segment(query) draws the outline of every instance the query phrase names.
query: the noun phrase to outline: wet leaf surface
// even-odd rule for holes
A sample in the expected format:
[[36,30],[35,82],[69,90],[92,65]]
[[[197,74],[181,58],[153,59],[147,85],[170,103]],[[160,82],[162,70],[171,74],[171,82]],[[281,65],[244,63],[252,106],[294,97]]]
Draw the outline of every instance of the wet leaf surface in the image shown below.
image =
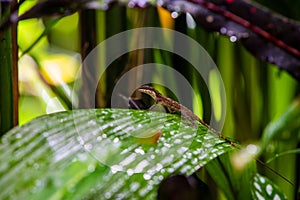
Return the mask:
[[254,177],[254,178],[252,194],[253,199],[279,199],[277,200],[283,199],[287,199],[283,193],[279,190],[277,186],[276,186],[268,179],[258,174]]
[[[51,198],[56,199],[75,198],[105,198],[109,199],[122,198],[138,199],[145,197],[152,199],[156,197],[157,188],[162,180],[171,174],[183,174],[190,175],[215,157],[233,149],[230,145],[226,143],[216,135],[207,131],[203,126],[192,127],[180,122],[181,118],[176,115],[154,112],[135,110],[109,109],[102,109],[98,110],[80,110],[58,113],[41,117],[21,127],[13,129],[2,138],[0,148],[0,180],[1,190],[0,195],[1,199],[11,198],[18,199],[40,199]],[[141,140],[154,136],[159,130],[161,134],[155,142],[142,143]]]
[[[198,169],[222,154],[231,151],[233,147],[199,124],[198,127],[188,125],[177,115],[139,110],[117,109],[92,109],[90,110],[75,110],[47,115],[36,119],[20,127],[13,129],[1,138],[0,149],[0,182],[1,188],[0,199],[139,199],[143,198],[150,199],[161,198],[174,195],[173,191],[176,190],[178,195],[185,197],[188,191],[191,199],[197,199],[202,192],[207,193],[208,187],[194,174]],[[285,197],[270,181],[256,174],[251,194],[257,197]],[[159,131],[159,136],[154,140],[152,139]],[[147,142],[140,142],[149,139]]]

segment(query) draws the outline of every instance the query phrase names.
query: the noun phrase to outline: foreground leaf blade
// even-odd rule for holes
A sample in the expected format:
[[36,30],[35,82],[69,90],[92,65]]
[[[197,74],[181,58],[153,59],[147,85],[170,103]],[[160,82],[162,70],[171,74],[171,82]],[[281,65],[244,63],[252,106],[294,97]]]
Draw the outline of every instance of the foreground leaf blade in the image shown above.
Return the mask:
[[220,155],[233,149],[230,145],[226,143],[216,135],[207,131],[204,126],[194,127],[182,122],[180,116],[156,112],[115,109],[101,109],[97,110],[80,110],[58,113],[41,117],[21,127],[13,129],[2,138],[0,149],[0,183],[1,187],[0,198],[5,199],[11,197],[17,199],[42,199],[93,198],[107,198],[138,199],[142,197],[153,199],[156,195],[157,188],[163,178],[173,173],[191,174],[211,160]]

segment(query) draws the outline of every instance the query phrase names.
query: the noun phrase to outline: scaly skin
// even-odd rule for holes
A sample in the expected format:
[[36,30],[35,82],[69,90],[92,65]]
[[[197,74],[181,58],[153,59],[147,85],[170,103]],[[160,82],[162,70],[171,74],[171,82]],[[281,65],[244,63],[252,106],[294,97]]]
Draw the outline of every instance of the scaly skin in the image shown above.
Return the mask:
[[[158,91],[152,87],[147,85],[142,85],[138,90],[139,92],[147,94],[153,98],[155,100],[156,104],[159,103],[169,109],[173,110],[182,114],[184,118],[185,118],[192,122],[192,125],[196,126],[195,120],[199,122],[206,127],[212,132],[218,135],[218,137],[222,139],[233,147],[237,149],[240,149],[239,145],[236,144],[231,141],[224,136],[219,132],[210,126],[197,116],[190,110],[186,107],[175,101],[169,98],[164,96]],[[258,159],[255,159],[257,163],[259,163],[264,166],[277,175],[292,185],[294,185],[293,183],[273,169],[266,164],[262,161]]]

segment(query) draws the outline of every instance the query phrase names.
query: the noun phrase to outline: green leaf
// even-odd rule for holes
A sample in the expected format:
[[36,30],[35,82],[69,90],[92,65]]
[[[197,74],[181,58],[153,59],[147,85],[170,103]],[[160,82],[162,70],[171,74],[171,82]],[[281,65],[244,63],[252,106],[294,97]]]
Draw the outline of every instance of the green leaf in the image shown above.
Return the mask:
[[[262,146],[265,147],[270,141],[271,140],[277,137],[281,134],[286,131],[291,131],[299,129],[300,125],[300,100],[298,97],[277,120],[269,124],[265,130],[263,134],[262,142]],[[297,138],[297,136],[295,133],[294,137]]]
[[60,199],[105,198],[138,199],[143,198],[154,199],[156,195],[156,190],[162,179],[171,174],[178,173],[190,175],[201,167],[218,156],[234,148],[202,126],[191,126],[179,116],[166,113],[119,109],[97,109],[95,110],[79,110],[69,111],[43,116],[10,131],[2,139],[0,145],[0,199]]
[[252,162],[245,166],[245,168],[241,170],[237,169],[231,162],[231,153],[226,153],[213,160],[208,163],[205,167],[208,171],[210,175],[216,183],[219,189],[221,189],[225,195],[227,199],[259,199],[257,200],[266,199],[275,199],[277,200],[282,199],[286,199],[285,195],[281,191],[273,182],[257,173],[256,172],[256,166],[254,160]]
[[271,162],[275,159],[279,157],[291,154],[300,154],[300,149],[298,148],[299,149],[294,149],[282,152],[282,153],[277,154],[273,157],[269,159],[266,163],[270,163]]
[[22,54],[19,56],[21,57],[30,52],[32,48],[34,48],[47,34],[48,36],[48,34],[51,29],[61,18],[57,18],[59,19],[55,19],[47,21],[46,21],[44,25],[45,25],[45,27],[42,33],[33,41],[31,45],[30,45],[24,49],[23,50]]
[[222,168],[223,166],[220,160],[215,160],[213,161],[212,161],[206,165],[206,168],[210,175],[217,184],[219,188],[223,191],[227,198],[228,199],[234,199],[234,192],[232,187],[230,178],[228,177],[226,171],[224,174],[224,168]]
[[277,186],[273,184],[270,180],[258,174],[255,175],[252,190],[252,195],[253,199],[259,199],[257,200],[264,199],[272,199],[274,200],[287,199],[283,193],[279,190]]
[[205,167],[208,171],[210,175],[222,191],[226,195],[227,199],[251,199],[251,192],[249,186],[249,182],[252,182],[253,178],[256,173],[256,166],[254,160],[253,160],[242,168],[235,167],[232,163],[231,159],[233,155],[227,153],[209,162]]

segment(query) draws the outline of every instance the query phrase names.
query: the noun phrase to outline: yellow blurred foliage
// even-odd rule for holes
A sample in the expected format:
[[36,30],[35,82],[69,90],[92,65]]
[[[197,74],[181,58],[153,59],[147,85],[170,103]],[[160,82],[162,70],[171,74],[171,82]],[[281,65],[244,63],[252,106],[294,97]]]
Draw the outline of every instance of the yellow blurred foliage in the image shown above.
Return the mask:
[[49,56],[41,61],[41,72],[48,83],[54,85],[60,85],[66,83],[68,83],[74,81],[79,65],[79,64],[78,60],[70,56],[68,56],[61,54],[57,54]]
[[167,10],[162,7],[159,6],[157,7],[160,20],[161,26],[164,28],[173,29],[174,27],[174,20],[171,16],[171,13]]

